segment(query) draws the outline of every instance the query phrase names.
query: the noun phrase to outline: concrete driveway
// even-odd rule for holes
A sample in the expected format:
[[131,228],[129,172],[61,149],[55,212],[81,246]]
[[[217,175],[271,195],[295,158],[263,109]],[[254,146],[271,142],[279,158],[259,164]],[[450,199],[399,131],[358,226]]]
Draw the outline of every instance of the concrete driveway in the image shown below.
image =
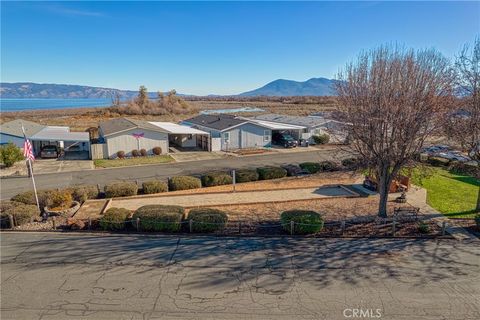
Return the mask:
[[1,238],[1,319],[116,319],[351,319],[354,309],[361,309],[366,314],[381,315],[380,319],[478,319],[480,315],[480,248],[477,243],[459,242],[450,240],[364,239],[235,238],[155,236],[2,233]]

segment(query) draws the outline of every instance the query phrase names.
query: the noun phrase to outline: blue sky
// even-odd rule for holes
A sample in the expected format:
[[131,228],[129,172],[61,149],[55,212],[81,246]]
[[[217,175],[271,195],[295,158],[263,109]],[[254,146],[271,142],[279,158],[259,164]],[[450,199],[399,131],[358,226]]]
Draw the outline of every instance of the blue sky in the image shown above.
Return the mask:
[[62,83],[133,89],[143,84],[151,91],[175,89],[179,92],[193,94],[234,94],[253,89],[279,78],[303,81],[312,77],[334,77],[339,68],[352,59],[362,50],[388,43],[397,43],[416,48],[435,47],[448,57],[453,57],[465,42],[472,42],[480,32],[480,2],[168,2],[1,2],[1,80],[5,82],[19,82]]

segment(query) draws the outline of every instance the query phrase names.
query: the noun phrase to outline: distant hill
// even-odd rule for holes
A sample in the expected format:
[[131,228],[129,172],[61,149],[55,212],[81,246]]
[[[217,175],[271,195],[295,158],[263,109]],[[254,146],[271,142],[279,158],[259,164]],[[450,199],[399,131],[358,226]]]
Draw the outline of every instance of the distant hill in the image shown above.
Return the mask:
[[[55,84],[41,84],[35,83],[24,82],[20,83],[0,83],[0,98],[15,98],[19,99],[36,98],[61,99],[88,98],[94,98],[98,99],[103,98],[111,98],[115,93],[119,94],[121,98],[126,99],[132,98],[138,94],[138,91],[128,90],[123,90],[108,88],[75,85]],[[156,97],[157,93],[152,91],[149,95],[152,97]]]
[[239,94],[239,96],[330,96],[335,95],[334,84],[334,80],[323,78],[312,78],[303,82],[289,80],[279,79],[271,82],[260,88]]

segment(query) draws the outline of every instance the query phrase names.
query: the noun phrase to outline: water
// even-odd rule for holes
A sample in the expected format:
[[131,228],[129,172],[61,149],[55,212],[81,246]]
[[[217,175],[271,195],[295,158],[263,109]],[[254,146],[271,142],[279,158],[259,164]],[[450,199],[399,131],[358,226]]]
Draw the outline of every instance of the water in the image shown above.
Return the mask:
[[0,99],[0,108],[1,112],[35,110],[61,109],[68,108],[95,107],[106,107],[111,105],[112,101],[108,98],[104,98],[100,99]]
[[213,114],[230,113],[249,112],[263,112],[264,110],[260,108],[254,107],[239,107],[241,108],[227,109],[213,109],[203,110],[199,113],[202,114]]

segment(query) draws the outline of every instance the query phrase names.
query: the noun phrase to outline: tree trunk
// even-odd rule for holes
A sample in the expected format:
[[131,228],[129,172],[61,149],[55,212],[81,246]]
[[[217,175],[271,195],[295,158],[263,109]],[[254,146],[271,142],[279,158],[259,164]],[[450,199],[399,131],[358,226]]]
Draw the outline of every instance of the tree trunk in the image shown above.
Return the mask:
[[479,186],[478,191],[477,201],[476,210],[478,212],[480,212],[480,188]]
[[380,170],[380,174],[378,178],[378,190],[380,197],[378,212],[378,216],[381,217],[386,218],[387,216],[387,210],[388,194],[390,182],[390,180],[388,176],[388,168],[383,168]]

